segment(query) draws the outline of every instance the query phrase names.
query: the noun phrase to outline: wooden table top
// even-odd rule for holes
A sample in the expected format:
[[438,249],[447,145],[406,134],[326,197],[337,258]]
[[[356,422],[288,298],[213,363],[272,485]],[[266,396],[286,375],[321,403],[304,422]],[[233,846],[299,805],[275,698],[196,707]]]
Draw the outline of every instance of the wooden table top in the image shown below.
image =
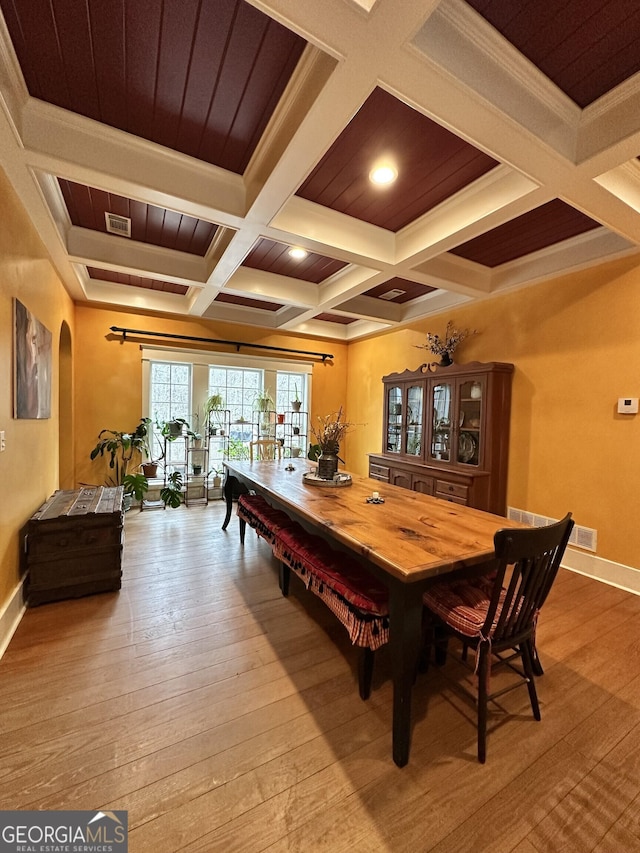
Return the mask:
[[[517,528],[523,525],[502,517],[364,477],[352,475],[352,485],[341,487],[325,487],[303,483],[303,474],[315,468],[305,460],[296,459],[279,462],[267,461],[246,462],[230,460],[225,463],[229,471],[254,483],[258,489],[313,524],[328,528],[331,536],[403,582],[415,582],[487,561],[494,554],[493,539],[496,530],[503,528]],[[373,491],[378,491],[385,502],[381,504],[366,503]],[[285,471],[290,462],[296,470]]]

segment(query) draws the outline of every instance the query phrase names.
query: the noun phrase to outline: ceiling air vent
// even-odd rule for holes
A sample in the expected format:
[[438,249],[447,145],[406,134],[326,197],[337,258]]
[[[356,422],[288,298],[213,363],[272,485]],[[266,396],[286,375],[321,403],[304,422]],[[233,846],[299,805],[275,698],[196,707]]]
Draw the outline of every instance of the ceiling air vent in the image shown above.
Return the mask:
[[399,289],[393,289],[379,296],[380,299],[391,301],[399,296],[404,295],[406,291]]
[[108,233],[116,234],[131,238],[131,219],[126,217],[120,216],[109,212],[105,212],[106,229]]

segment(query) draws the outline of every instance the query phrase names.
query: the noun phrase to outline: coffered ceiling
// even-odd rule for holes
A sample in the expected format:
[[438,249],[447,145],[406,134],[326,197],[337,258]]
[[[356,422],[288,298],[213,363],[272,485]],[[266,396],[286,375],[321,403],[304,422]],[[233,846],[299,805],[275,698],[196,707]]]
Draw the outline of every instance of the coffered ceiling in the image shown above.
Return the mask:
[[[546,0],[157,0],[142,3],[96,0],[0,0],[0,161],[43,240],[68,291],[76,301],[207,318],[349,340],[640,250],[640,14],[627,0],[566,0],[560,10]],[[375,187],[368,175],[381,164],[393,166],[398,178],[388,187]],[[289,256],[290,248],[307,250],[301,260]]]

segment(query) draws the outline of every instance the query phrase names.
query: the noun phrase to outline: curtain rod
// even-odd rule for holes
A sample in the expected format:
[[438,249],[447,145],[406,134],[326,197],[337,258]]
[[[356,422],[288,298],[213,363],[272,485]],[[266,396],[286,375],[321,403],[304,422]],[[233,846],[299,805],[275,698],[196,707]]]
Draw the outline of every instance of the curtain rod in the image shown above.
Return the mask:
[[115,333],[121,333],[123,337],[123,343],[127,338],[127,334],[141,335],[158,338],[185,341],[193,341],[212,344],[218,344],[234,346],[239,353],[241,347],[258,349],[318,357],[324,362],[328,359],[333,359],[333,354],[271,346],[234,341],[166,333],[134,329],[130,329],[113,326],[109,330]]

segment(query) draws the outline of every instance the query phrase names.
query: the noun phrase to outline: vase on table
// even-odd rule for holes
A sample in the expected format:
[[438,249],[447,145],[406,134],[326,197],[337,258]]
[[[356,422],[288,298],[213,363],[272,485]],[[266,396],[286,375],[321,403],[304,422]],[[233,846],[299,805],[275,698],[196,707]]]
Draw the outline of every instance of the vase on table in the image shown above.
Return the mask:
[[321,453],[318,459],[318,470],[317,468],[318,477],[325,480],[333,480],[334,476],[338,470],[338,457],[339,445],[335,444],[321,448]]

